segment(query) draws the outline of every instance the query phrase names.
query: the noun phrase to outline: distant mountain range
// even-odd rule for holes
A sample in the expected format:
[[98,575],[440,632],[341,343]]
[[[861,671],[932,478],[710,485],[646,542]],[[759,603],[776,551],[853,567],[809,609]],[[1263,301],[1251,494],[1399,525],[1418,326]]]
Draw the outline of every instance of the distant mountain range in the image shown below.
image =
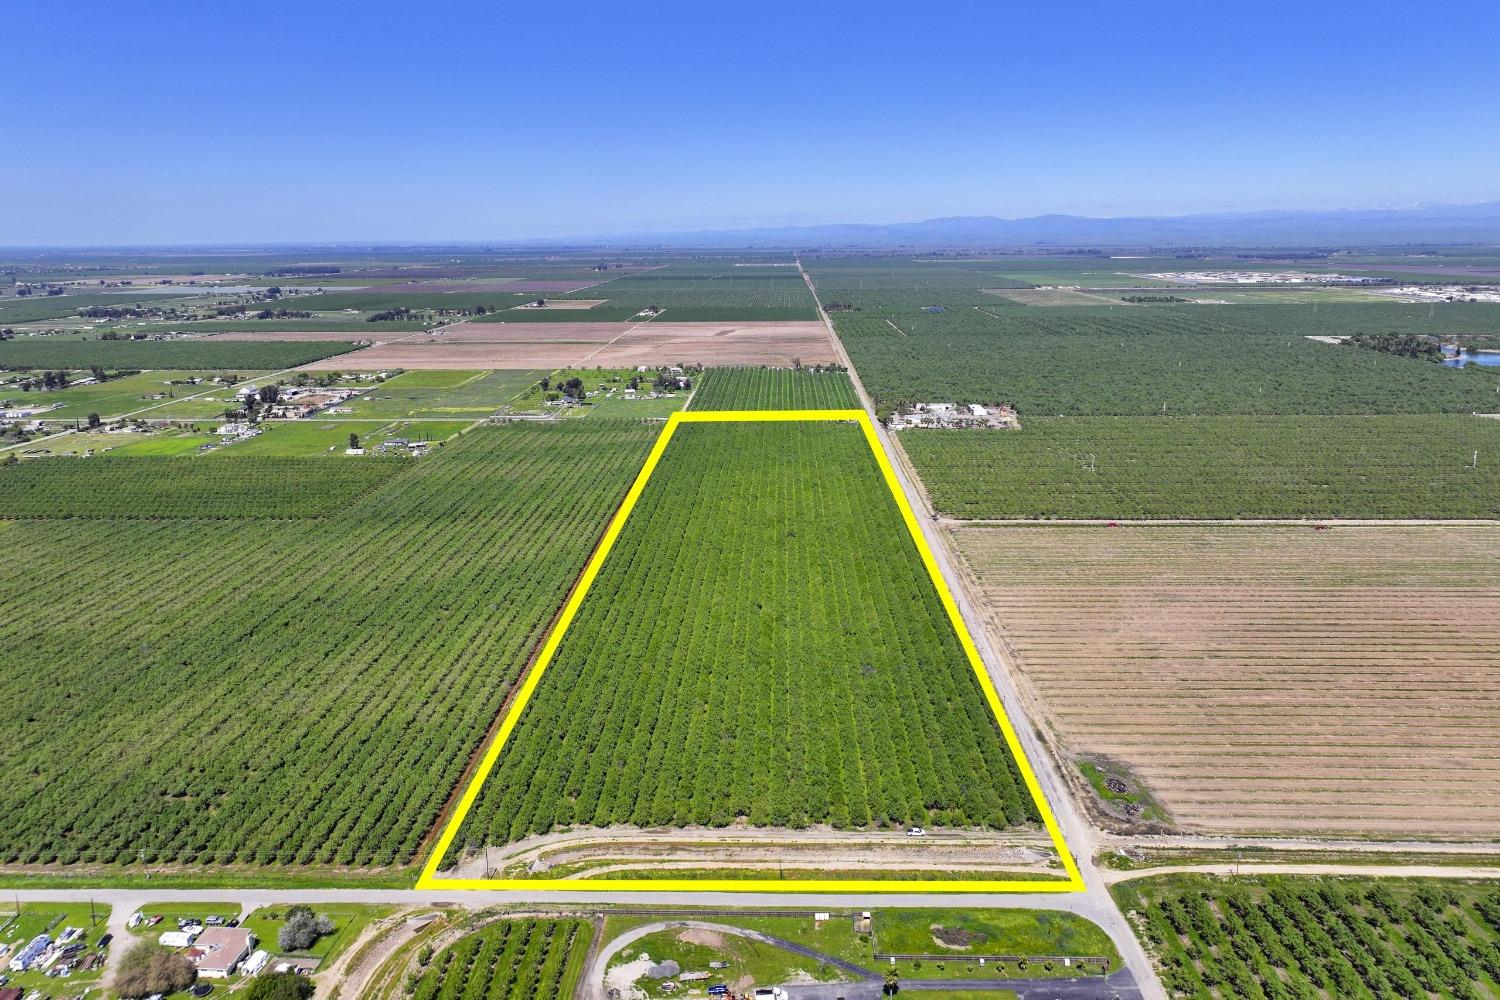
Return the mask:
[[1178,247],[1201,246],[1240,246],[1244,247],[1500,243],[1500,201],[1465,205],[1422,205],[1408,208],[1319,211],[1284,211],[1100,218],[1058,214],[1012,219],[982,216],[938,218],[918,222],[883,224],[843,224],[681,232],[643,232],[590,237],[578,242],[686,247],[907,248],[958,248],[1054,245],[1074,248],[1093,245]]

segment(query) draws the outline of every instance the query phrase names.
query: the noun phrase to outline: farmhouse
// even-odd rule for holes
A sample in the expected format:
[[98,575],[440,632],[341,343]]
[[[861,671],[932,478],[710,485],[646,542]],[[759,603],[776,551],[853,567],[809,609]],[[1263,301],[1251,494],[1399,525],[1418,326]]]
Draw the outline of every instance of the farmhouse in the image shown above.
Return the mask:
[[249,931],[241,927],[209,927],[200,935],[192,948],[187,952],[187,956],[197,969],[199,976],[210,978],[227,978],[251,952],[255,940]]
[[914,427],[946,429],[973,428],[1019,429],[1019,419],[1013,407],[1003,404],[993,405],[940,403],[924,402],[901,407],[888,418],[888,425],[893,431]]

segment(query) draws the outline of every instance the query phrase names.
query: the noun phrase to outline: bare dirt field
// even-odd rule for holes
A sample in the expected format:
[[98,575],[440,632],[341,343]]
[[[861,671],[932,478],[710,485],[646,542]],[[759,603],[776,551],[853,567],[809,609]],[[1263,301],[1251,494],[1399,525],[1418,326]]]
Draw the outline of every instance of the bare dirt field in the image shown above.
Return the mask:
[[934,830],[921,839],[908,838],[903,831],[841,831],[819,825],[799,830],[747,827],[743,822],[720,828],[644,829],[633,827],[585,828],[531,837],[514,844],[471,850],[449,874],[461,877],[480,877],[487,871],[515,876],[542,875],[557,878],[585,878],[625,871],[720,868],[868,870],[874,872],[910,872],[993,873],[993,878],[1005,875],[1051,876],[1060,874],[1056,852],[1041,831],[988,831]]
[[996,637],[1012,657],[1035,715],[1065,755],[1101,755],[1127,764],[1185,830],[1213,833],[1322,833],[1354,837],[1489,839],[1500,830],[1500,526],[1262,527],[1048,527],[973,525],[949,529]]
[[505,344],[488,343],[463,344],[394,343],[370,347],[303,366],[305,370],[376,370],[397,367],[416,370],[560,368],[580,364],[580,355],[598,345],[525,343]]
[[305,366],[311,370],[402,367],[415,369],[530,368],[578,366],[629,367],[641,364],[771,365],[788,366],[796,359],[808,364],[838,360],[826,328],[817,321],[768,321],[740,323],[508,323],[464,323],[444,328],[444,332],[376,346]]
[[246,330],[207,334],[195,339],[206,340],[233,341],[279,341],[292,342],[369,341],[376,345],[417,335],[413,331],[401,332],[367,333],[343,331],[285,331],[248,329]]
[[589,358],[589,363],[618,366],[672,361],[713,365],[789,365],[797,358],[808,364],[838,361],[838,356],[825,326],[820,321],[772,321],[733,323],[676,323],[659,321],[636,326],[625,336],[611,344],[601,355]]
[[602,344],[614,339],[629,330],[635,324],[618,322],[540,322],[530,323],[519,320],[515,322],[468,322],[451,324],[423,338],[413,338],[412,343],[485,344],[551,343]]

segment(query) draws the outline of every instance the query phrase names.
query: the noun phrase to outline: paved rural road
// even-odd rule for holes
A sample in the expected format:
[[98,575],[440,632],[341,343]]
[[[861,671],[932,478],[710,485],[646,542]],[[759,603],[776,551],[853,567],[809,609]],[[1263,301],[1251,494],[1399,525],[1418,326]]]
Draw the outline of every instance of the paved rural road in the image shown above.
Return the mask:
[[798,260],[798,268],[817,303],[818,309],[864,408],[871,414],[878,436],[950,591],[1061,829],[1064,838],[1084,879],[1087,892],[1071,895],[1082,904],[1073,911],[1085,915],[1107,931],[1139,985],[1141,994],[1151,1000],[1166,1000],[1166,994],[1146,954],[1111,896],[1098,868],[1094,865],[1095,843],[1093,828],[1081,815],[1066,784],[1055,767],[1051,755],[1042,747],[1025,713],[1008,665],[990,641],[984,619],[972,602],[964,582],[952,564],[946,536],[939,530],[935,515],[907,471],[903,453],[889,431],[875,417],[875,408],[825,310],[812,279]]

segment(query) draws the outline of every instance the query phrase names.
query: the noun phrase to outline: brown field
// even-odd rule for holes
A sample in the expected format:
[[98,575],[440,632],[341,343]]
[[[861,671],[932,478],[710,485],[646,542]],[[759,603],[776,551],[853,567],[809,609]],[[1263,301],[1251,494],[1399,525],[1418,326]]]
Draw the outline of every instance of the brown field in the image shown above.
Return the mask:
[[825,327],[818,321],[766,322],[738,323],[464,323],[446,327],[441,334],[419,334],[412,339],[383,344],[305,366],[311,370],[397,367],[431,369],[498,368],[536,368],[576,366],[630,367],[641,364],[680,363],[715,365],[790,365],[795,358],[809,364],[838,360]]
[[419,339],[424,343],[471,344],[485,343],[492,344],[547,343],[604,344],[628,331],[635,324],[622,322],[466,322],[449,325]]
[[[547,305],[542,308],[548,311],[558,310],[563,311],[571,311],[591,309],[606,302],[606,299],[552,299],[547,301]],[[513,310],[537,311],[539,307],[526,303],[510,308]]]
[[194,339],[230,341],[284,341],[288,342],[369,341],[377,345],[391,341],[421,335],[417,332],[352,333],[348,331],[285,331],[254,329],[207,334]]
[[1213,833],[1322,833],[1354,837],[1492,839],[1500,829],[1500,526],[1280,527],[1020,527],[968,525],[951,530],[971,582],[984,603],[989,627],[1011,656],[1036,717],[1065,756],[1102,755],[1129,765],[1185,830]]

